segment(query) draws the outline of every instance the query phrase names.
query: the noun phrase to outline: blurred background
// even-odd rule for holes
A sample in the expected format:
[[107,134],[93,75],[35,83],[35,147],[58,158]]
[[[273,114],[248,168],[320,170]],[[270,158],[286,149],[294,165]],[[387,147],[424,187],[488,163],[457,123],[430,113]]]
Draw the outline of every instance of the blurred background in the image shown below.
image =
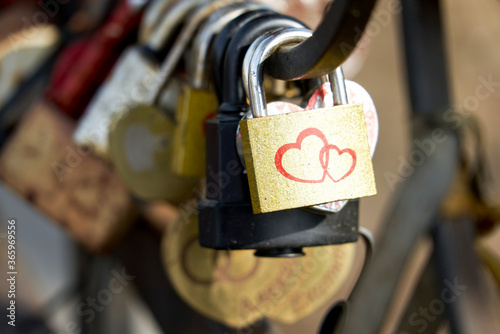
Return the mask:
[[[4,305],[7,292],[4,267],[7,243],[7,220],[13,218],[17,221],[18,267],[17,285],[18,323],[25,322],[15,333],[78,333],[76,312],[82,296],[74,294],[78,290],[93,297],[100,282],[109,280],[113,274],[108,268],[114,268],[115,273],[123,268],[134,268],[134,258],[129,265],[119,261],[125,254],[133,258],[133,252],[149,269],[132,273],[137,277],[120,293],[114,295],[112,301],[90,326],[89,333],[196,333],[195,329],[189,330],[190,323],[207,321],[194,311],[186,311],[186,318],[172,319],[167,313],[189,308],[164,281],[159,258],[148,258],[147,254],[160,251],[157,244],[146,250],[143,245],[151,243],[149,234],[135,228],[126,235],[117,253],[96,258],[80,248],[60,226],[54,224],[11,188],[2,183],[0,187],[0,257],[2,265],[0,292],[0,304]],[[346,76],[360,84],[370,93],[377,109],[380,127],[377,149],[373,161],[378,194],[361,200],[360,225],[370,228],[378,239],[384,232],[382,227],[398,194],[401,183],[391,183],[389,173],[397,174],[403,160],[408,158],[411,149],[410,108],[402,41],[401,15],[393,10],[397,4],[397,0],[379,0],[360,49],[345,69]],[[499,0],[456,1],[446,0],[441,2],[446,42],[447,64],[452,101],[460,106],[477,93],[477,88],[489,80],[496,83],[488,97],[480,100],[477,110],[469,111],[465,107],[456,109],[478,119],[485,151],[485,163],[489,173],[486,185],[486,199],[498,207],[500,202],[500,132],[496,129],[500,123],[500,19],[500,4]],[[430,240],[422,240],[418,250],[406,266],[406,270],[382,333],[394,333],[403,311],[431,249]],[[363,262],[362,247],[358,247],[357,260],[347,282],[332,300],[311,315],[292,324],[272,322],[271,326],[278,333],[296,334],[316,333],[323,317],[334,301],[347,297],[357,279]],[[3,1],[0,13],[0,54],[12,41],[12,34],[26,27],[25,17],[32,18],[41,9],[36,1],[12,1],[12,5],[7,6],[8,1]],[[318,23],[327,1],[311,1],[300,2],[309,12],[293,12],[295,1],[261,1],[281,11],[297,16],[312,26]],[[498,229],[486,238],[489,247],[500,257],[500,233]],[[487,276],[498,316],[500,312],[498,288],[491,277]],[[156,229],[174,216],[170,208],[155,210],[160,217]],[[72,25],[84,27],[93,16],[73,18]],[[0,78],[13,77],[5,74],[9,66],[0,58]],[[30,61],[18,57],[16,66],[22,71]],[[144,292],[144,286],[154,286],[163,285],[155,292]],[[82,263],[91,263],[92,272],[85,271]],[[3,315],[0,326],[7,333],[6,321]],[[163,299],[170,301],[162,305],[151,305]],[[163,311],[151,312],[152,307]],[[449,329],[443,328],[441,333],[447,333]],[[85,315],[91,318],[94,311]]]

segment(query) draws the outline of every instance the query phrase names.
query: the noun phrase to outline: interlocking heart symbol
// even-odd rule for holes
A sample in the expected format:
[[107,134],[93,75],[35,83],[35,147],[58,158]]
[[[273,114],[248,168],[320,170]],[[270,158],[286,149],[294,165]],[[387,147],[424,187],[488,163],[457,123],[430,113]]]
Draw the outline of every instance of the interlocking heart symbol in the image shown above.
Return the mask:
[[[299,174],[290,167],[288,172],[281,163],[282,170],[289,176],[303,180],[297,182],[319,183],[324,181],[327,176],[338,181],[349,176],[345,169],[335,170],[338,160],[344,160],[351,159],[354,161],[352,154],[345,154],[344,150],[336,149],[333,146],[328,149],[328,155],[326,155],[327,148],[324,148],[317,162],[314,155],[309,155],[315,162],[309,171],[302,171],[301,175],[291,175],[293,174]],[[370,154],[373,156],[376,146],[378,135],[378,119],[374,103],[370,96],[363,87],[352,81],[346,80],[346,86],[348,93],[348,102],[355,104],[362,104],[367,128],[368,141],[370,146]],[[325,84],[315,92],[308,102],[306,110],[333,107],[333,94],[329,84]],[[291,103],[278,101],[267,104],[269,115],[277,115],[302,111],[305,109]],[[316,206],[329,212],[338,212],[347,204],[347,200],[324,203]],[[296,144],[302,141],[298,137],[295,146],[300,149],[301,145]],[[323,147],[329,146],[329,143],[323,142]],[[312,170],[318,170],[318,174],[311,173]],[[318,141],[318,137],[314,136],[314,140]],[[280,162],[275,166],[279,169]],[[327,168],[328,174],[324,173]],[[287,158],[285,157],[285,167]],[[354,169],[356,163],[353,163]]]
[[[307,128],[300,133],[297,138],[295,143],[288,143],[280,147],[275,154],[275,165],[278,171],[285,177],[293,181],[304,183],[323,183],[328,176],[334,182],[338,182],[349,176],[355,169],[357,159],[355,151],[349,148],[341,149],[332,144],[329,144],[326,137],[322,131],[316,128]],[[323,142],[323,146],[319,151],[318,159],[323,171],[322,177],[318,179],[306,179],[293,175],[284,168],[283,163],[283,158],[288,151],[293,150],[302,150],[302,141],[311,136],[317,137]],[[304,163],[305,166],[310,164]],[[346,161],[347,158],[351,161]],[[332,163],[334,161],[339,163]]]

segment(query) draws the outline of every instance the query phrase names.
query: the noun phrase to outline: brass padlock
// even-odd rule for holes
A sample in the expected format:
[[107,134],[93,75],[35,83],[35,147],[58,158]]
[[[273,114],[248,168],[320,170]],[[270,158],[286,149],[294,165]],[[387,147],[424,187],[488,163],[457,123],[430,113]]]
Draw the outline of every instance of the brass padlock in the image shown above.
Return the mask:
[[186,303],[202,314],[226,325],[239,328],[250,325],[264,317],[290,324],[310,315],[332,299],[347,281],[356,257],[356,244],[352,243],[342,245],[308,248],[304,257],[261,258],[254,256],[253,250],[216,250],[202,247],[198,242],[200,231],[198,227],[198,216],[194,214],[187,217],[182,216],[166,230],[162,245],[162,255],[164,267],[175,290]]
[[[339,67],[327,77],[320,79],[323,83],[312,95],[309,101],[300,103],[307,105],[306,110],[322,108],[328,108],[339,105],[356,104],[362,104],[370,149],[370,154],[373,158],[378,138],[378,118],[375,106],[368,92],[360,85],[355,82],[349,80],[345,80],[342,67]],[[277,115],[301,111],[304,109],[290,102],[278,101],[267,104],[267,110],[269,115]],[[325,213],[339,213],[347,204],[348,200],[341,200],[315,205],[310,207],[312,210]],[[244,166],[245,162],[240,130],[238,127],[237,146],[240,159]],[[257,46],[264,40],[266,36],[259,36],[257,42],[249,48],[248,54],[253,54]],[[244,67],[249,67],[250,57],[246,57]],[[248,82],[248,72],[245,72],[243,81]],[[248,96],[248,85],[244,85],[247,94]],[[251,111],[247,116],[251,117]]]
[[298,43],[311,36],[311,31],[302,29],[286,29],[257,40],[249,50],[245,58],[243,72],[247,79],[248,91],[253,117],[240,122],[244,154],[247,169],[254,214],[301,207],[307,207],[334,201],[352,199],[376,194],[375,182],[362,105],[342,105],[331,108],[318,109],[271,116],[267,113],[263,87],[263,63],[273,52],[277,48],[285,44]]
[[[175,31],[184,21],[186,17],[197,6],[205,1],[199,0],[186,0],[178,3],[161,17],[153,17],[161,20],[154,32],[149,37],[146,43],[133,46],[127,49],[114,67],[108,79],[96,94],[90,103],[85,113],[80,120],[73,137],[76,143],[82,146],[88,146],[92,148],[94,153],[105,159],[109,159],[108,143],[109,128],[112,116],[145,101],[149,87],[159,71],[160,59],[162,51],[175,35]],[[145,20],[142,26],[151,26],[155,23]],[[144,40],[145,36],[140,36],[140,40]],[[146,13],[147,17],[151,9]]]
[[218,104],[217,97],[213,89],[209,84],[208,66],[211,46],[214,38],[230,21],[247,11],[254,9],[262,8],[263,6],[250,3],[237,3],[221,9],[212,14],[200,29],[194,40],[188,64],[191,80],[189,85],[183,85],[178,101],[178,105],[176,117],[177,124],[174,137],[174,153],[172,159],[172,171],[180,176],[189,177],[204,177],[206,167],[205,128],[205,120],[215,117]]

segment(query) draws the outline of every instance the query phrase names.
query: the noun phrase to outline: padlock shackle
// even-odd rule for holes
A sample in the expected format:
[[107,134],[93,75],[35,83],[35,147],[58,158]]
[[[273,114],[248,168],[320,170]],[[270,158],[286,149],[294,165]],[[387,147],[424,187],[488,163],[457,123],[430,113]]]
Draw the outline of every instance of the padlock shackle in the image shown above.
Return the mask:
[[347,90],[345,84],[345,80],[343,72],[342,67],[339,66],[336,70],[328,75],[331,86],[334,101],[334,105],[344,105],[349,103],[347,94]]
[[246,50],[252,43],[256,39],[267,32],[274,31],[281,28],[307,28],[303,23],[291,17],[276,13],[256,18],[241,27],[229,44],[226,54],[224,63],[222,99],[223,103],[246,104],[246,98],[244,89],[241,85],[241,67]]
[[[299,43],[312,35],[312,31],[308,29],[298,28],[289,28],[273,33],[269,33],[258,38],[252,43],[245,56],[242,73],[244,86],[249,99],[253,117],[263,117],[268,116],[263,82],[264,68],[263,64],[276,50],[284,45],[294,43]],[[335,105],[348,104],[348,100],[342,68],[339,66],[335,71],[324,78],[323,82],[330,81],[332,89]]]
[[294,28],[288,28],[279,32],[273,33],[269,33],[258,38],[252,43],[245,56],[242,73],[243,81],[249,99],[253,117],[263,117],[268,116],[267,111],[264,85],[264,61],[268,58],[280,47],[286,44],[299,43],[312,36],[312,31],[308,29]]
[[146,47],[157,53],[164,48],[173,37],[177,27],[181,25],[189,14],[198,6],[208,1],[206,0],[186,0],[175,3],[162,18],[161,22],[156,26],[154,31],[146,42]]
[[143,15],[141,24],[139,28],[137,42],[142,45],[146,45],[150,37],[156,29],[159,24],[161,24],[161,17],[168,12],[166,11],[174,5],[175,1],[171,0],[152,0],[145,10]]
[[225,68],[225,56],[227,53],[227,48],[238,31],[249,22],[259,17],[276,13],[270,10],[264,10],[260,9],[260,10],[251,11],[241,15],[230,22],[223,28],[216,38],[214,42],[211,60],[211,75],[213,83],[219,102],[222,103],[223,95],[223,76]]
[[154,104],[158,104],[161,90],[165,87],[167,83],[171,78],[181,58],[194,34],[199,27],[201,23],[217,10],[236,2],[241,2],[241,0],[218,0],[201,6],[194,14],[189,17],[187,23],[177,37],[165,60],[161,65],[159,72],[156,77],[149,90],[145,100],[146,103]]
[[210,49],[215,36],[231,21],[246,12],[258,9],[266,9],[267,7],[261,4],[256,3],[238,2],[220,9],[211,15],[199,30],[193,41],[193,47],[191,60],[188,64],[191,69],[190,73],[192,73],[191,82],[191,86],[198,89],[204,88],[207,84],[208,77],[207,73],[209,61]]

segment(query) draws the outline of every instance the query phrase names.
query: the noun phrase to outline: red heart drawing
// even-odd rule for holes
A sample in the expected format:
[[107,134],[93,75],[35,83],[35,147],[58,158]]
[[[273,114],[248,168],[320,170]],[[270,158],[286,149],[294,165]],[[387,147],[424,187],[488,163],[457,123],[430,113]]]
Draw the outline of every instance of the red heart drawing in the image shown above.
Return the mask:
[[299,134],[295,143],[291,143],[281,146],[278,150],[275,155],[275,165],[278,171],[284,176],[289,179],[297,182],[306,183],[322,183],[327,175],[327,171],[323,166],[324,172],[322,178],[317,180],[309,180],[298,178],[292,175],[285,170],[282,163],[283,157],[286,152],[291,149],[301,149],[301,145],[303,140],[307,137],[311,136],[315,136],[319,138],[323,141],[324,145],[325,146],[329,145],[325,136],[319,129],[313,128],[309,128],[304,130]]
[[[278,171],[285,177],[296,182],[307,183],[323,183],[327,175],[333,182],[339,182],[351,174],[355,168],[357,159],[355,151],[349,148],[341,150],[335,145],[328,144],[326,137],[318,128],[307,128],[298,135],[296,142],[283,145],[277,151],[275,155],[275,165]],[[324,171],[321,179],[310,180],[299,178],[287,172],[283,166],[282,160],[285,153],[291,149],[301,149],[302,141],[309,136],[315,136],[321,139],[324,145],[319,154],[319,160]],[[353,162],[349,169],[340,179],[336,180],[332,177],[328,170],[330,161],[330,150],[334,149],[339,155],[348,154],[352,157]]]
[[[320,160],[323,168],[324,168],[326,175],[328,175],[332,181],[337,182],[342,180],[351,174],[354,170],[356,165],[357,159],[356,153],[351,149],[348,148],[341,150],[336,146],[330,144],[323,147],[320,152]],[[330,150],[335,150],[339,156],[345,154],[349,154],[352,158],[352,164],[348,171],[341,177],[337,180],[332,177],[328,170],[330,162]]]

